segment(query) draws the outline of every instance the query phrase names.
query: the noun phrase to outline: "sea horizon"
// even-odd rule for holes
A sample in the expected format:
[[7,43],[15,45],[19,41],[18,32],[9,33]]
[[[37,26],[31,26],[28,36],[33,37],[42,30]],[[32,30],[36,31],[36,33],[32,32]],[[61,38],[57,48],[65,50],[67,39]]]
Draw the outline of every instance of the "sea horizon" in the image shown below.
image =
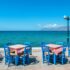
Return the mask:
[[[19,32],[24,31],[47,31],[47,30],[7,30],[5,31],[21,31]],[[61,33],[63,31],[68,32],[66,30],[62,30]],[[1,30],[0,31],[1,32],[6,30],[2,30]],[[60,30],[54,30],[54,31],[58,31]],[[49,31],[53,31],[52,30],[48,30]],[[70,30],[69,31],[70,33]]]
[[25,42],[31,42],[33,47],[40,47],[41,42],[51,43],[54,42],[65,42],[66,44],[67,40],[67,31],[0,31],[0,47],[3,47],[3,45],[9,42],[12,42],[16,44],[23,44]]

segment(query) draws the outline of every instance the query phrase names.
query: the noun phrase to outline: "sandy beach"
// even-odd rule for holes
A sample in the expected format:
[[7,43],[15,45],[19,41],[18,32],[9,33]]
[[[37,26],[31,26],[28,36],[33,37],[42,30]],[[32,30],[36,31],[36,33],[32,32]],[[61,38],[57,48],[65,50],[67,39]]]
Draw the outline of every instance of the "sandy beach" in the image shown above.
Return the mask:
[[[36,60],[35,58],[36,62],[32,62],[31,64],[25,66],[21,65],[15,66],[17,65],[11,65],[9,68],[6,64],[5,66],[4,59],[3,60],[0,64],[0,70],[67,70],[65,69],[70,70],[70,63],[68,62],[65,64],[64,65],[60,64],[55,64],[57,65],[52,64],[48,65],[49,64],[45,63],[43,65],[42,60],[41,48],[33,48],[32,51],[32,55],[29,57],[36,58]],[[4,51],[3,48],[0,48],[0,52],[4,55]],[[66,50],[66,55],[68,59],[68,55]]]

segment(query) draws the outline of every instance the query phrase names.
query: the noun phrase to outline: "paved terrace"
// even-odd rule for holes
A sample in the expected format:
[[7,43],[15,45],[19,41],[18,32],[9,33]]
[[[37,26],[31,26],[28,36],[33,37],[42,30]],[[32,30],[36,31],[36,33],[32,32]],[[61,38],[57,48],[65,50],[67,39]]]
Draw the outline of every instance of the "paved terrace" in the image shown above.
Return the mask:
[[[41,51],[40,50],[35,50],[33,51],[33,56],[31,56],[31,58],[34,58],[34,60],[32,61],[32,63],[28,65],[24,66],[23,65],[18,65],[18,66],[11,64],[9,68],[7,65],[4,64],[4,58],[3,61],[0,63],[0,70],[70,70],[70,63],[68,62],[65,64],[64,65],[61,65],[61,64],[56,64],[55,66],[54,64],[47,65],[47,63],[42,64],[42,58],[41,58],[42,56],[41,56]],[[3,52],[2,52],[3,53]],[[67,53],[66,53],[67,54]],[[36,59],[35,59],[36,58]]]

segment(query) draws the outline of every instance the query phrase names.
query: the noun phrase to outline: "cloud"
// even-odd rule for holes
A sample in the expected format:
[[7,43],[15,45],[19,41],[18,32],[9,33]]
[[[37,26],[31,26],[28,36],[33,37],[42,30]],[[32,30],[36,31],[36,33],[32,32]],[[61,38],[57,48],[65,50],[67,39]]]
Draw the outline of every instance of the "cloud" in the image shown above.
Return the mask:
[[41,28],[57,28],[62,26],[63,25],[59,25],[54,23],[55,24],[38,24],[38,27]]

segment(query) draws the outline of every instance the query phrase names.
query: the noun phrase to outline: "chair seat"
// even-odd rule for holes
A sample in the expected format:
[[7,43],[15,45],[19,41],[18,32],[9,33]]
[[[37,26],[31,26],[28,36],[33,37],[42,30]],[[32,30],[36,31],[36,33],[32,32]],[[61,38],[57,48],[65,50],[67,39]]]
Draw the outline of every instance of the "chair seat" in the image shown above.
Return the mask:
[[27,56],[27,54],[24,54],[20,55],[20,58],[24,56]]
[[24,56],[24,54],[23,54],[19,56],[21,57],[20,58]]
[[[48,55],[48,52],[45,52],[45,55]],[[51,55],[54,53],[50,52],[50,56]]]

